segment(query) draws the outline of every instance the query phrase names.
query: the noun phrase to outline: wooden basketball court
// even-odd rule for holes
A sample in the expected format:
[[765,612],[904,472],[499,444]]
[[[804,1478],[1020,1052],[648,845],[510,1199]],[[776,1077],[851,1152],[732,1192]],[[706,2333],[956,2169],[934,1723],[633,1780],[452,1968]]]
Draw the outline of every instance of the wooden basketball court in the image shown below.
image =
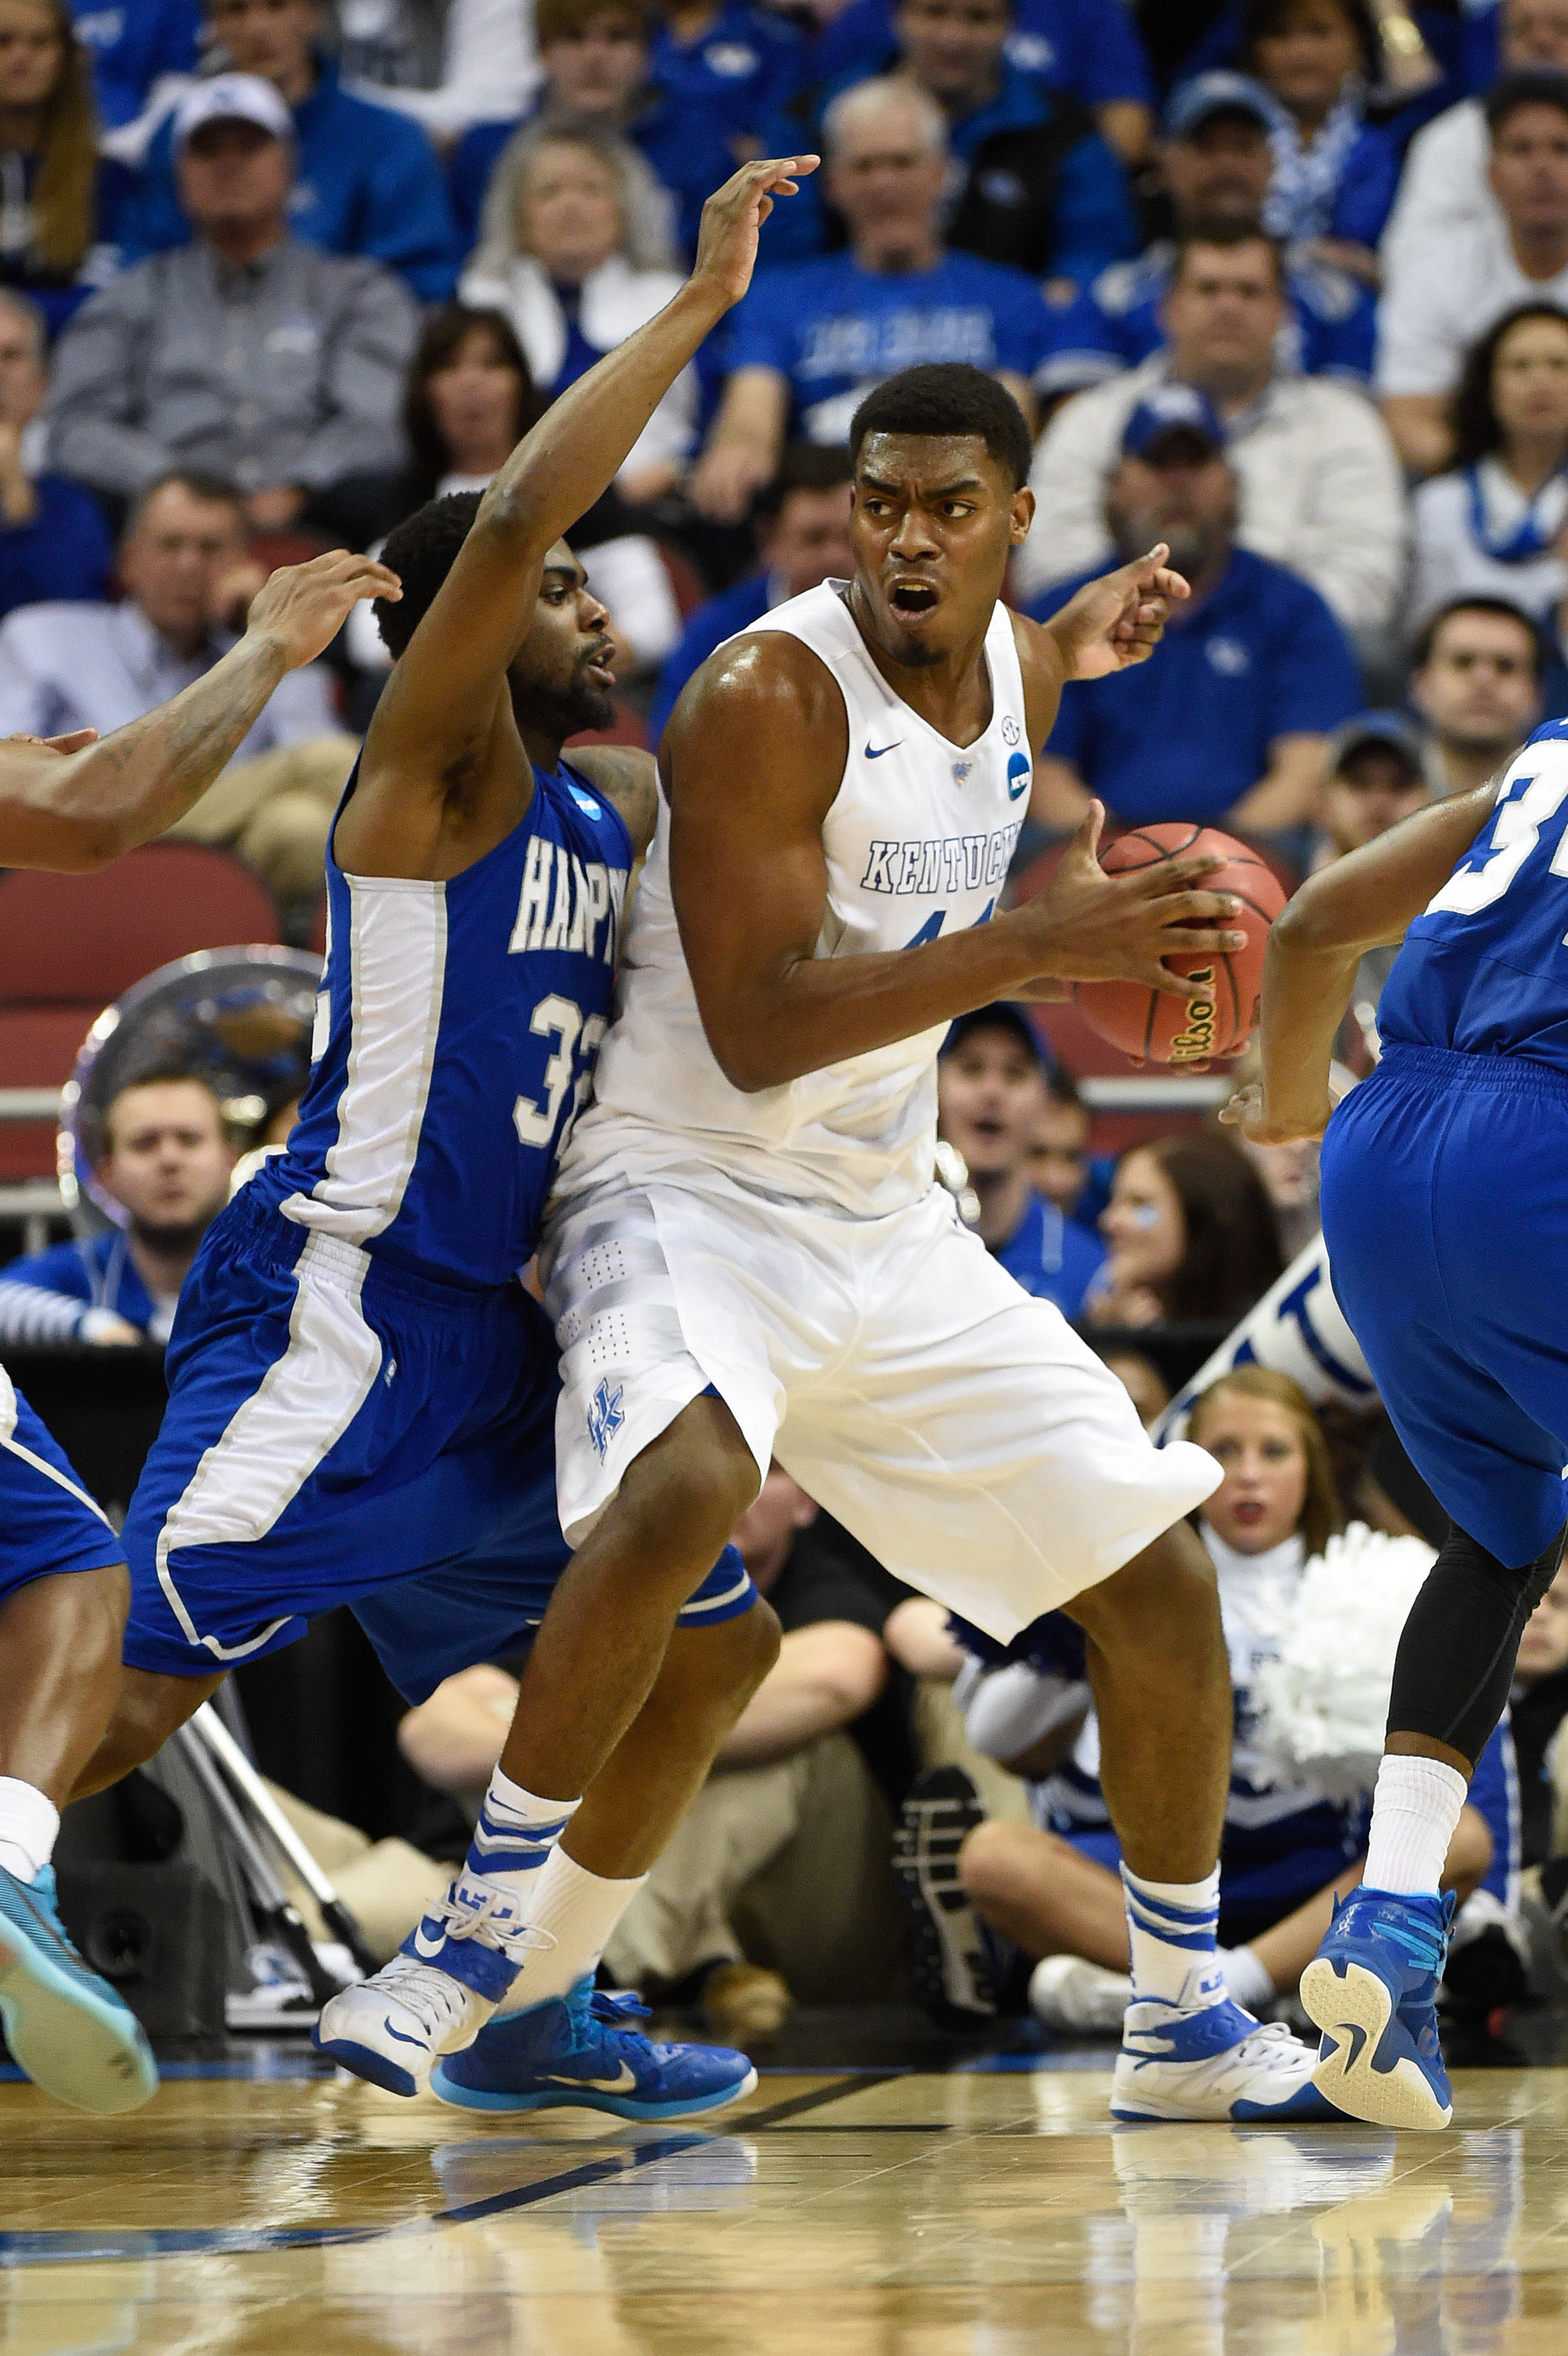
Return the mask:
[[1104,2052],[981,2055],[941,2072],[883,2066],[766,2073],[748,2102],[711,2123],[625,2129],[583,2112],[493,2121],[387,2096],[279,2049],[172,2076],[149,2107],[120,2122],[89,2123],[16,2082],[0,2085],[0,2351],[6,2356],[98,2356],[148,2351],[269,2356],[1527,2356],[1568,2351],[1568,2068],[1462,2071],[1454,2128],[1431,2138],[1364,2128],[1109,2127]]

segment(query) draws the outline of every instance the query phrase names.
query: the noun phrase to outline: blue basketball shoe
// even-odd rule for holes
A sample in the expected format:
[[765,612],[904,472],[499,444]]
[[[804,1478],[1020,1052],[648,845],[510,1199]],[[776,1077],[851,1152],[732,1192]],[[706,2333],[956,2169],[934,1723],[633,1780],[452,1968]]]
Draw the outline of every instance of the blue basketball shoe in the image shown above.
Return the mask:
[[1262,2024],[1221,1992],[1216,1959],[1211,1955],[1190,1971],[1179,2004],[1147,1998],[1128,2004],[1123,2022],[1123,2040],[1114,2073],[1111,2110],[1119,2121],[1342,2122],[1342,2115],[1313,2083],[1315,2054],[1282,2023]]
[[745,2055],[727,2048],[653,2042],[627,2023],[647,2017],[647,2008],[632,1996],[595,1992],[591,1977],[583,1977],[565,1996],[488,2021],[470,2047],[442,2058],[430,2078],[431,2091],[454,2108],[495,2112],[519,2112],[556,2106],[589,2106],[628,2120],[660,2121],[712,2111],[738,2100],[756,2085],[756,2072]]
[[19,2066],[38,2087],[74,2106],[103,2115],[129,2110],[145,2102],[159,2085],[157,2069],[144,2030],[109,1983],[88,1968],[70,1943],[57,1913],[55,1875],[48,1866],[28,1884],[0,1867],[0,2015],[9,2050]]
[[1452,2092],[1442,2056],[1435,2013],[1435,1997],[1456,1899],[1396,1895],[1362,1888],[1336,1903],[1329,1929],[1300,1983],[1301,2003],[1323,2035],[1314,2082],[1338,2108],[1360,2120],[1394,2127],[1443,2128],[1452,2118]]

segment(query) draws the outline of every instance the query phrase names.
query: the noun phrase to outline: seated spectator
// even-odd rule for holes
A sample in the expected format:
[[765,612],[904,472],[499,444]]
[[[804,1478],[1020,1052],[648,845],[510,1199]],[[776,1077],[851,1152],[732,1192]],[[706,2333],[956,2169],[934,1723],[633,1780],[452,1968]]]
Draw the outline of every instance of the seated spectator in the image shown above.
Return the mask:
[[1159,1139],[1125,1153],[1117,1166],[1108,1205],[1099,1222],[1109,1253],[1086,1302],[1090,1325],[1128,1327],[1197,1321],[1235,1323],[1267,1291],[1284,1267],[1270,1198],[1254,1166],[1225,1133],[1211,1130]]
[[860,84],[836,98],[824,123],[827,191],[849,227],[848,251],[759,275],[731,321],[731,369],[721,406],[689,488],[693,504],[712,519],[736,520],[776,471],[786,439],[843,444],[859,402],[888,375],[919,363],[962,360],[994,372],[1029,412],[1029,383],[1045,345],[1047,313],[1038,290],[1021,272],[944,249],[940,227],[947,167],[945,123],[940,110],[925,93],[891,78]]
[[1321,259],[1375,286],[1379,275],[1376,249],[1392,207],[1400,174],[1401,150],[1390,133],[1368,124],[1363,112],[1368,86],[1378,78],[1379,43],[1367,0],[1247,0],[1241,63],[1272,96],[1278,109],[1273,142],[1275,170],[1264,217],[1268,230],[1288,245],[1311,241]]
[[[1244,834],[1285,835],[1308,819],[1328,734],[1355,711],[1360,699],[1352,648],[1323,597],[1295,573],[1235,543],[1238,486],[1217,417],[1202,396],[1184,385],[1156,386],[1126,422],[1121,462],[1104,496],[1108,530],[1121,558],[1130,559],[1163,539],[1192,589],[1191,598],[1172,607],[1164,637],[1147,663],[1104,682],[1074,682],[1064,691],[1056,723],[1036,766],[1032,817],[1059,831],[1077,825],[1093,795],[1125,825],[1157,819],[1210,819]],[[1028,608],[1040,620],[1057,611],[1082,584],[1059,583]]]
[[[464,303],[500,311],[507,317],[525,353],[533,384],[550,401],[666,305],[682,284],[679,273],[637,267],[631,250],[631,190],[625,142],[597,132],[543,131],[514,141],[497,168],[485,212],[485,238],[461,282]],[[696,371],[688,367],[655,410],[616,478],[621,496],[637,503],[660,496],[678,481],[695,441],[699,397]]]
[[848,536],[850,470],[846,451],[800,444],[786,453],[777,476],[760,498],[754,519],[762,565],[691,613],[679,641],[663,667],[649,716],[649,741],[656,744],[685,684],[721,643],[750,627],[775,606],[832,578],[849,579],[854,568]]
[[1501,599],[1467,595],[1440,609],[1426,621],[1413,648],[1409,701],[1426,724],[1434,793],[1440,798],[1477,788],[1507,764],[1541,721],[1543,650],[1540,635],[1522,610]]
[[[613,1935],[604,1960],[617,1985],[691,1997],[714,2031],[744,2039],[776,2029],[795,1997],[816,2003],[878,2001],[898,1954],[896,1914],[885,1863],[889,1820],[870,1769],[856,1742],[889,1677],[881,1630],[907,1594],[834,1524],[817,1525],[817,1507],[777,1465],[733,1534],[752,1579],[778,1614],[784,1631],[779,1656],[719,1752],[712,1773]],[[399,1739],[406,1757],[430,1783],[476,1807],[500,1752],[517,1686],[500,1667],[481,1667],[453,1677],[402,1720]]]
[[[1416,133],[1407,151],[1393,209],[1380,244],[1380,258],[1385,281],[1425,251],[1440,250],[1444,240],[1488,220],[1500,234],[1501,216],[1488,182],[1489,145],[1482,95],[1462,97]],[[1568,74],[1568,0],[1503,0],[1493,14],[1500,27],[1497,70],[1504,78],[1531,73]],[[1473,79],[1465,85],[1473,92],[1480,86]],[[1489,72],[1480,79],[1483,84],[1496,78]]]
[[503,151],[520,130],[546,127],[588,128],[625,138],[639,151],[647,176],[631,210],[638,234],[656,243],[656,260],[667,266],[676,259],[670,241],[689,262],[695,253],[702,204],[736,166],[731,130],[717,114],[679,104],[654,72],[651,16],[644,0],[537,0],[534,21],[544,79],[527,116],[482,121],[460,140],[451,162],[451,187],[461,231],[470,239],[477,232],[487,184]]
[[[90,727],[103,735],[150,711],[201,676],[231,647],[264,573],[248,555],[244,511],[238,495],[219,479],[184,470],[153,482],[132,508],[119,554],[123,604],[48,604],[19,608],[0,624],[0,734],[55,735]],[[319,894],[325,834],[356,748],[336,726],[325,669],[312,663],[285,676],[222,776],[170,833],[229,848],[258,870],[283,903],[310,902]]]
[[[1275,166],[1270,137],[1276,112],[1261,86],[1239,74],[1213,72],[1192,79],[1173,95],[1155,158],[1168,212],[1178,235],[1200,223],[1223,220],[1258,230]],[[1174,236],[1160,236],[1136,260],[1113,264],[1052,319],[1050,356],[1036,378],[1041,394],[1052,395],[1078,389],[1148,359],[1165,341],[1160,311],[1171,283],[1177,251]],[[1277,337],[1276,370],[1337,376],[1362,384],[1370,380],[1373,362],[1376,313],[1371,294],[1341,270],[1324,262],[1312,246],[1290,243],[1285,247],[1287,312]]]
[[[206,29],[235,74],[263,79],[281,96],[297,176],[289,208],[292,230],[309,245],[379,262],[399,273],[421,301],[443,300],[453,291],[459,250],[448,193],[438,159],[422,128],[389,109],[350,95],[316,46],[320,27],[317,0],[206,0]],[[179,125],[194,92],[152,134],[135,187],[121,208],[114,228],[123,258],[128,263],[185,244],[192,231],[182,185]]]
[[[1008,47],[1008,63],[1055,89],[1068,92],[1092,112],[1103,135],[1127,163],[1138,163],[1145,154],[1152,121],[1154,80],[1130,10],[1118,0],[1017,0]],[[817,75],[835,82],[879,72],[891,45],[895,0],[850,0],[816,42],[811,61]]]
[[89,56],[97,119],[111,133],[134,122],[169,84],[192,77],[197,70],[201,39],[200,0],[134,0],[134,4],[102,7],[94,0],[70,0],[76,37]]
[[1072,1323],[1082,1316],[1086,1291],[1105,1261],[1104,1248],[1092,1228],[1082,1226],[1031,1185],[1029,1162],[1045,1116],[1047,1061],[1033,1026],[1019,1007],[999,1002],[957,1018],[944,1042],[938,1069],[939,1133],[962,1155],[980,1214],[976,1231],[987,1248],[1027,1293],[1052,1301]]
[[[1199,1533],[1214,1561],[1238,1713],[1221,1863],[1221,1960],[1232,1999],[1257,2013],[1293,1991],[1326,1926],[1331,1902],[1360,1882],[1370,1812],[1367,1800],[1332,1801],[1311,1781],[1278,1774],[1252,1738],[1248,1694],[1259,1665],[1275,1652],[1307,1558],[1318,1553],[1342,1520],[1323,1435],[1307,1398],[1289,1377],[1251,1366],[1219,1380],[1197,1402],[1190,1429],[1223,1464],[1226,1479],[1202,1509]],[[958,1889],[989,1931],[993,1976],[1004,1979],[1010,1949],[1036,1965],[1029,1983],[1029,2006],[1052,2028],[1117,2032],[1131,1993],[1119,1852],[1099,1783],[1099,1736],[1084,1687],[1031,1670],[1021,1645],[1047,1648],[1053,1622],[1048,1618],[1014,1648],[1014,1665],[965,1673],[970,1732],[985,1751],[1008,1750],[1013,1769],[1029,1778],[1034,1826],[982,1823],[968,1833],[956,1858]],[[1467,1896],[1490,1874],[1509,1869],[1506,1730],[1495,1736],[1449,1850],[1444,1885]]]
[[475,123],[520,110],[539,78],[531,11],[524,0],[452,0],[444,9],[409,0],[365,0],[339,11],[341,37],[336,68],[350,94],[411,117],[437,144],[453,141]]
[[30,293],[46,316],[51,335],[60,329],[105,274],[109,258],[99,246],[98,205],[99,160],[89,58],[75,33],[67,0],[5,0],[0,23],[0,284]]
[[172,1068],[149,1072],[120,1088],[102,1110],[102,1152],[95,1175],[126,1214],[122,1226],[13,1260],[0,1269],[0,1343],[80,1342],[103,1345],[167,1341],[180,1290],[208,1226],[227,1204],[234,1158],[217,1098],[206,1081]]
[[752,0],[656,0],[659,27],[652,47],[651,68],[656,80],[688,120],[717,119],[724,124],[736,157],[767,152],[761,144],[763,127],[791,102],[807,76],[806,46],[797,27],[785,16]]
[[1313,867],[1322,867],[1374,840],[1425,805],[1431,798],[1425,751],[1416,729],[1402,712],[1372,710],[1347,723],[1331,740],[1323,767],[1313,813],[1323,841]]
[[[1080,102],[1008,61],[1004,49],[1012,21],[1012,0],[899,0],[892,17],[893,39],[875,71],[903,79],[933,98],[944,114],[955,168],[947,240],[954,246],[1057,283],[1064,294],[1107,264],[1137,252],[1137,228],[1123,167]],[[833,242],[828,193],[810,180],[788,207],[779,208],[763,231],[760,255],[765,267],[807,258]],[[805,123],[786,115],[767,129],[773,152],[821,151],[823,114],[838,94],[867,79],[860,69],[828,82]]]
[[1210,399],[1227,428],[1227,455],[1239,486],[1237,539],[1242,547],[1299,573],[1316,589],[1354,638],[1375,646],[1391,626],[1404,570],[1405,518],[1400,466],[1387,433],[1371,405],[1349,386],[1281,372],[1276,342],[1287,312],[1283,264],[1273,242],[1231,223],[1190,227],[1180,239],[1162,316],[1166,346],[1138,367],[1062,404],[1039,444],[1030,478],[1038,504],[1030,535],[1014,562],[1019,594],[1033,597],[1051,582],[1099,570],[1111,553],[1104,490],[1116,469],[1127,421],[1151,392],[1169,381],[1195,387]]
[[1390,269],[1381,305],[1376,381],[1386,421],[1403,461],[1413,473],[1433,473],[1452,462],[1455,448],[1451,405],[1474,341],[1506,313],[1531,302],[1568,308],[1568,74],[1508,76],[1485,102],[1489,145],[1488,179],[1499,213],[1411,246]]
[[1560,1806],[1559,1793],[1568,1785],[1568,1762],[1560,1730],[1568,1710],[1568,1569],[1560,1569],[1552,1585],[1529,1619],[1520,1640],[1509,1711],[1519,1773],[1523,1865],[1539,1865],[1561,1848],[1552,1833]]
[[398,416],[404,369],[417,337],[417,313],[403,284],[374,262],[331,255],[292,236],[288,223],[293,182],[288,112],[269,81],[229,74],[194,86],[174,116],[173,144],[181,202],[196,232],[194,242],[158,253],[121,273],[91,302],[58,347],[48,415],[52,451],[61,471],[119,501],[130,498],[172,469],[188,466],[224,475],[240,486],[257,530],[287,530],[345,476],[369,466],[393,467],[403,455]]
[[1455,439],[1452,467],[1420,486],[1413,501],[1413,549],[1408,610],[1415,620],[1467,594],[1501,596],[1544,623],[1568,593],[1568,568],[1560,551],[1568,521],[1568,312],[1551,305],[1530,304],[1507,313],[1469,353],[1453,406]]
[[0,289],[0,618],[18,605],[44,601],[101,598],[106,593],[112,557],[112,541],[100,507],[90,492],[41,466],[46,438],[37,419],[48,390],[45,322],[37,305],[27,296]]

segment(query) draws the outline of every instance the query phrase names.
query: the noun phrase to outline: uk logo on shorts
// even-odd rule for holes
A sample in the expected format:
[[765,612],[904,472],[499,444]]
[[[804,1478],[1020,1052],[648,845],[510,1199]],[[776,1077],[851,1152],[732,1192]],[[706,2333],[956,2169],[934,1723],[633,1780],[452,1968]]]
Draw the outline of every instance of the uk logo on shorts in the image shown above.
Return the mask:
[[607,1380],[602,1380],[591,1403],[586,1419],[588,1436],[602,1462],[605,1459],[610,1440],[624,1425],[625,1419],[622,1404],[624,1386],[617,1386],[612,1393]]

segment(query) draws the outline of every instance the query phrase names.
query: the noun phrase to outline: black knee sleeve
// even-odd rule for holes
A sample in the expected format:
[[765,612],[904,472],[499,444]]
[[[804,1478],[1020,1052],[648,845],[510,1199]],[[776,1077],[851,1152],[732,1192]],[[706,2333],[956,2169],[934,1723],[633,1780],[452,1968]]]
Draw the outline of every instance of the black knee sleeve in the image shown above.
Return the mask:
[[1451,1530],[1409,1614],[1399,1645],[1391,1695],[1388,1732],[1421,1735],[1452,1747],[1474,1764],[1501,1718],[1512,1682],[1518,1647],[1525,1622],[1552,1581],[1563,1550],[1563,1534],[1535,1559],[1516,1569],[1507,1567],[1456,1526]]

